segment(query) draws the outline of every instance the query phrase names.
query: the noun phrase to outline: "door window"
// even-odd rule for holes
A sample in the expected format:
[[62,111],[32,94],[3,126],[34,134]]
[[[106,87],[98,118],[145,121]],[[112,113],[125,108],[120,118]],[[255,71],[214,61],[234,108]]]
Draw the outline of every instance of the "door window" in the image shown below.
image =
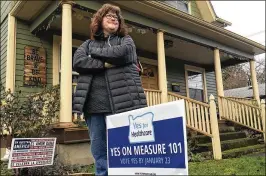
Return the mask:
[[158,90],[158,79],[157,66],[146,64],[142,64],[143,69],[143,73],[141,77],[142,81],[142,84],[143,88],[148,89]]

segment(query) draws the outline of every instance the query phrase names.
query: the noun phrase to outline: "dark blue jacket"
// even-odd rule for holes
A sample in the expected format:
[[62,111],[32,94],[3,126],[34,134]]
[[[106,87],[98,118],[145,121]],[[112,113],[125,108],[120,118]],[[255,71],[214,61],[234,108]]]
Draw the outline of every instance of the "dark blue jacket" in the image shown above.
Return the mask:
[[[129,35],[121,37],[113,35],[106,38],[99,38],[95,40],[87,40],[77,49],[74,55],[73,69],[80,74],[73,100],[73,112],[82,113],[84,112],[84,106],[92,85],[93,75],[104,72],[108,95],[105,99],[109,101],[112,113],[119,113],[145,107],[147,106],[146,96],[142,87],[141,80],[137,64],[137,57],[135,44]],[[116,66],[112,68],[105,68],[104,65],[105,62]],[[94,100],[89,100],[93,103]]]

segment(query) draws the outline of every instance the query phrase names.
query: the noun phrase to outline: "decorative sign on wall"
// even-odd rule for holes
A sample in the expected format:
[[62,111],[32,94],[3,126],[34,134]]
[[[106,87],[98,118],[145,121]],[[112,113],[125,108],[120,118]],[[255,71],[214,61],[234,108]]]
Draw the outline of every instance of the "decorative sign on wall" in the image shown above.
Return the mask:
[[46,83],[47,78],[46,77],[46,52],[44,48],[33,47],[31,46],[26,46],[24,49],[24,85],[31,86],[38,86],[45,85]]
[[180,85],[177,83],[172,83],[172,91],[175,92],[180,92]]

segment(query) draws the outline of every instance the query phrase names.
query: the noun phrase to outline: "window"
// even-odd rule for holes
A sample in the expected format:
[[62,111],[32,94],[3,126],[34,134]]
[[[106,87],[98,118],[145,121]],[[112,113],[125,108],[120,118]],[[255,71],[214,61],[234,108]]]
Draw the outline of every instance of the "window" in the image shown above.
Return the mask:
[[186,83],[187,91],[187,96],[198,101],[205,102],[207,101],[206,82],[205,77],[205,69],[192,66],[185,65],[185,70]]
[[188,1],[182,0],[178,0],[176,1],[161,1],[163,2],[168,5],[169,5],[179,10],[184,12],[189,13],[188,6]]

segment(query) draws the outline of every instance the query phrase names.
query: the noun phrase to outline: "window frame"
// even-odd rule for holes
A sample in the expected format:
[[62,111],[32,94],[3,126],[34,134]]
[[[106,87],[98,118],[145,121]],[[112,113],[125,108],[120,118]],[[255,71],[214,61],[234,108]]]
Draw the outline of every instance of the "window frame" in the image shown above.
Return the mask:
[[208,102],[207,90],[206,79],[206,73],[204,68],[194,66],[190,65],[186,65],[185,63],[185,74],[186,90],[186,94],[189,99],[190,97],[189,93],[188,78],[188,71],[191,71],[195,72],[200,73],[202,74],[203,88],[203,102]]

